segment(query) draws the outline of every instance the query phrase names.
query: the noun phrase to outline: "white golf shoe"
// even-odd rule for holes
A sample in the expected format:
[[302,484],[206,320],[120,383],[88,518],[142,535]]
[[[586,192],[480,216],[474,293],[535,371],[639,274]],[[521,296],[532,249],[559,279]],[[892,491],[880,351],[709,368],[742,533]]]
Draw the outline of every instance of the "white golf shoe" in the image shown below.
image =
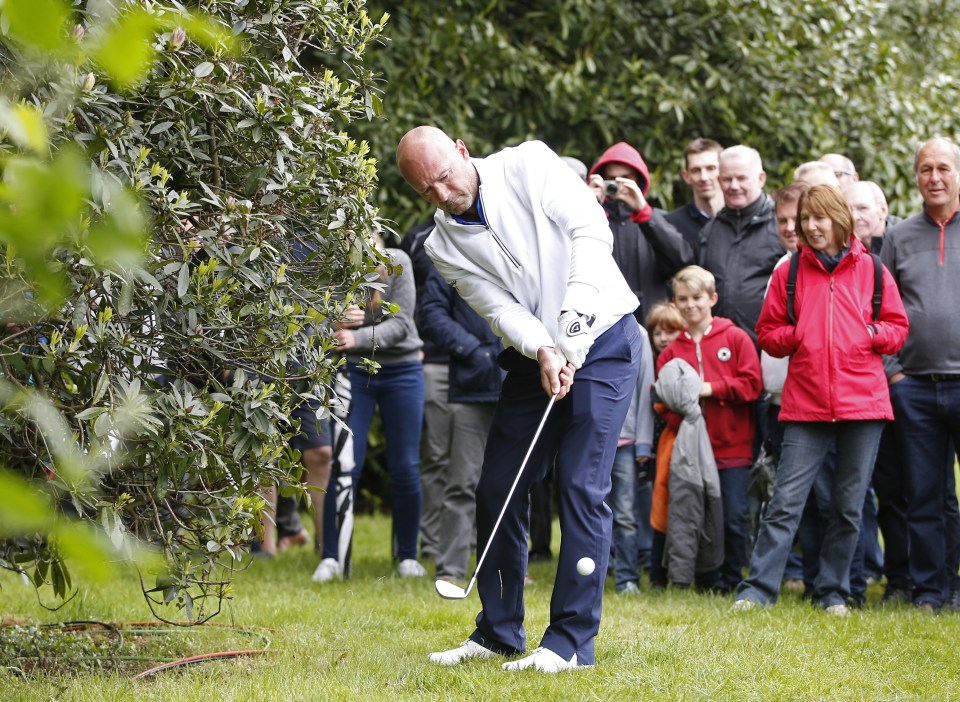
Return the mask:
[[404,559],[398,565],[398,573],[401,578],[417,578],[426,576],[427,572],[423,566],[415,559]]
[[474,659],[486,660],[487,659],[496,658],[499,654],[469,639],[462,643],[459,647],[445,651],[432,653],[428,654],[428,660],[433,663],[445,666],[455,666],[467,660]]
[[584,665],[578,664],[575,652],[570,660],[566,660],[547,648],[540,647],[533,650],[530,655],[514,661],[510,661],[502,665],[503,670],[514,671],[529,669],[534,669],[539,672],[552,674],[563,671],[584,668],[592,668],[592,665]]
[[322,583],[331,581],[341,577],[341,570],[339,562],[333,558],[326,558],[321,560],[314,572],[312,578],[313,582]]

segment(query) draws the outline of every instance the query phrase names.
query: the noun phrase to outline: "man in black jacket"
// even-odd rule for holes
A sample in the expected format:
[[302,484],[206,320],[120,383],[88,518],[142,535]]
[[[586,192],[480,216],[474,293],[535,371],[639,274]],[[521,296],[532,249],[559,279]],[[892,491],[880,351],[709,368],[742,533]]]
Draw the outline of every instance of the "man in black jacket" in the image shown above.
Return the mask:
[[[668,282],[677,271],[694,262],[693,250],[676,228],[666,220],[664,213],[653,208],[647,201],[645,196],[650,184],[648,167],[637,150],[625,142],[620,142],[608,148],[591,169],[588,183],[604,207],[614,239],[613,256],[625,279],[641,303],[634,313],[640,323],[644,324],[647,312],[655,303],[668,300],[670,296]],[[609,193],[605,188],[605,183],[610,185]]]
[[779,239],[774,202],[762,192],[766,179],[759,153],[750,147],[739,145],[724,149],[720,157],[720,184],[724,197],[724,208],[701,231],[699,264],[715,275],[719,300],[713,310],[714,316],[730,318],[756,342],[755,326],[762,306],[767,283],[776,264],[786,251]]
[[694,251],[695,260],[698,254],[700,232],[705,224],[711,220],[724,205],[723,196],[719,184],[719,156],[723,147],[713,139],[696,138],[687,145],[684,153],[685,167],[681,174],[682,179],[692,189],[693,199],[666,215],[666,219],[678,229]]

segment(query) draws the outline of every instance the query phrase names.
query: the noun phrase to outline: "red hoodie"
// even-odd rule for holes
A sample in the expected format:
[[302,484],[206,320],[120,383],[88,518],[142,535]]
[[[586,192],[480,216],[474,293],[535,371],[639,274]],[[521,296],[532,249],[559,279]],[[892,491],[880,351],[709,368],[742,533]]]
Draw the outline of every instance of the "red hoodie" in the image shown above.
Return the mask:
[[686,331],[664,349],[657,361],[657,372],[672,358],[682,358],[699,371],[704,382],[711,382],[712,396],[702,399],[701,403],[708,433],[714,453],[718,469],[751,465],[753,458],[753,446],[756,427],[755,402],[762,393],[762,377],[758,353],[749,335],[727,318],[715,317],[698,345]]
[[[608,148],[597,161],[590,170],[589,175],[599,174],[603,167],[610,163],[617,163],[624,164],[638,171],[640,177],[639,184],[641,192],[646,195],[650,184],[649,170],[640,153],[632,146],[626,142],[620,142]],[[648,203],[642,211],[632,213],[631,220],[639,223],[643,223],[649,220],[654,209]]]

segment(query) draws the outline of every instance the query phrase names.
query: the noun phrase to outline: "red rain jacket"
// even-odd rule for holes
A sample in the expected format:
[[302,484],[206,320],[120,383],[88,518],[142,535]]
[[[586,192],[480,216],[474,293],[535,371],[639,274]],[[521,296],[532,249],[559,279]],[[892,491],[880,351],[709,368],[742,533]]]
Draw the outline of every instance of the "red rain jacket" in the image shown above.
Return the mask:
[[[849,252],[831,273],[827,272],[810,247],[803,246],[796,255],[800,256],[795,292],[794,308],[797,322],[795,327],[788,322],[786,304],[786,287],[789,265],[783,265],[775,270],[756,328],[759,346],[774,357],[790,356],[788,375],[784,386],[780,416],[781,421],[888,420],[893,418],[888,386],[881,355],[897,353],[907,337],[909,322],[896,285],[889,271],[884,266],[880,318],[873,321],[874,263],[860,242],[852,237]],[[868,326],[875,330],[872,339]]]

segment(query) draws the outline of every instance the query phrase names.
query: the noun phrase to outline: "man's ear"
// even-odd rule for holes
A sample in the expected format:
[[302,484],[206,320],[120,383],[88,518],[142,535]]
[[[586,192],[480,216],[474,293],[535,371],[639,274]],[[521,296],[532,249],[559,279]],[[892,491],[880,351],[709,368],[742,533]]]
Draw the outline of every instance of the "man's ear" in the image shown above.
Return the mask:
[[684,182],[688,185],[692,184],[690,176],[687,170],[685,168],[681,173],[681,177]]
[[455,147],[457,151],[465,161],[469,160],[470,156],[467,147],[461,139],[457,139],[455,142]]
[[759,181],[761,188],[763,188],[766,182],[767,177],[765,171],[761,171],[759,175]]

